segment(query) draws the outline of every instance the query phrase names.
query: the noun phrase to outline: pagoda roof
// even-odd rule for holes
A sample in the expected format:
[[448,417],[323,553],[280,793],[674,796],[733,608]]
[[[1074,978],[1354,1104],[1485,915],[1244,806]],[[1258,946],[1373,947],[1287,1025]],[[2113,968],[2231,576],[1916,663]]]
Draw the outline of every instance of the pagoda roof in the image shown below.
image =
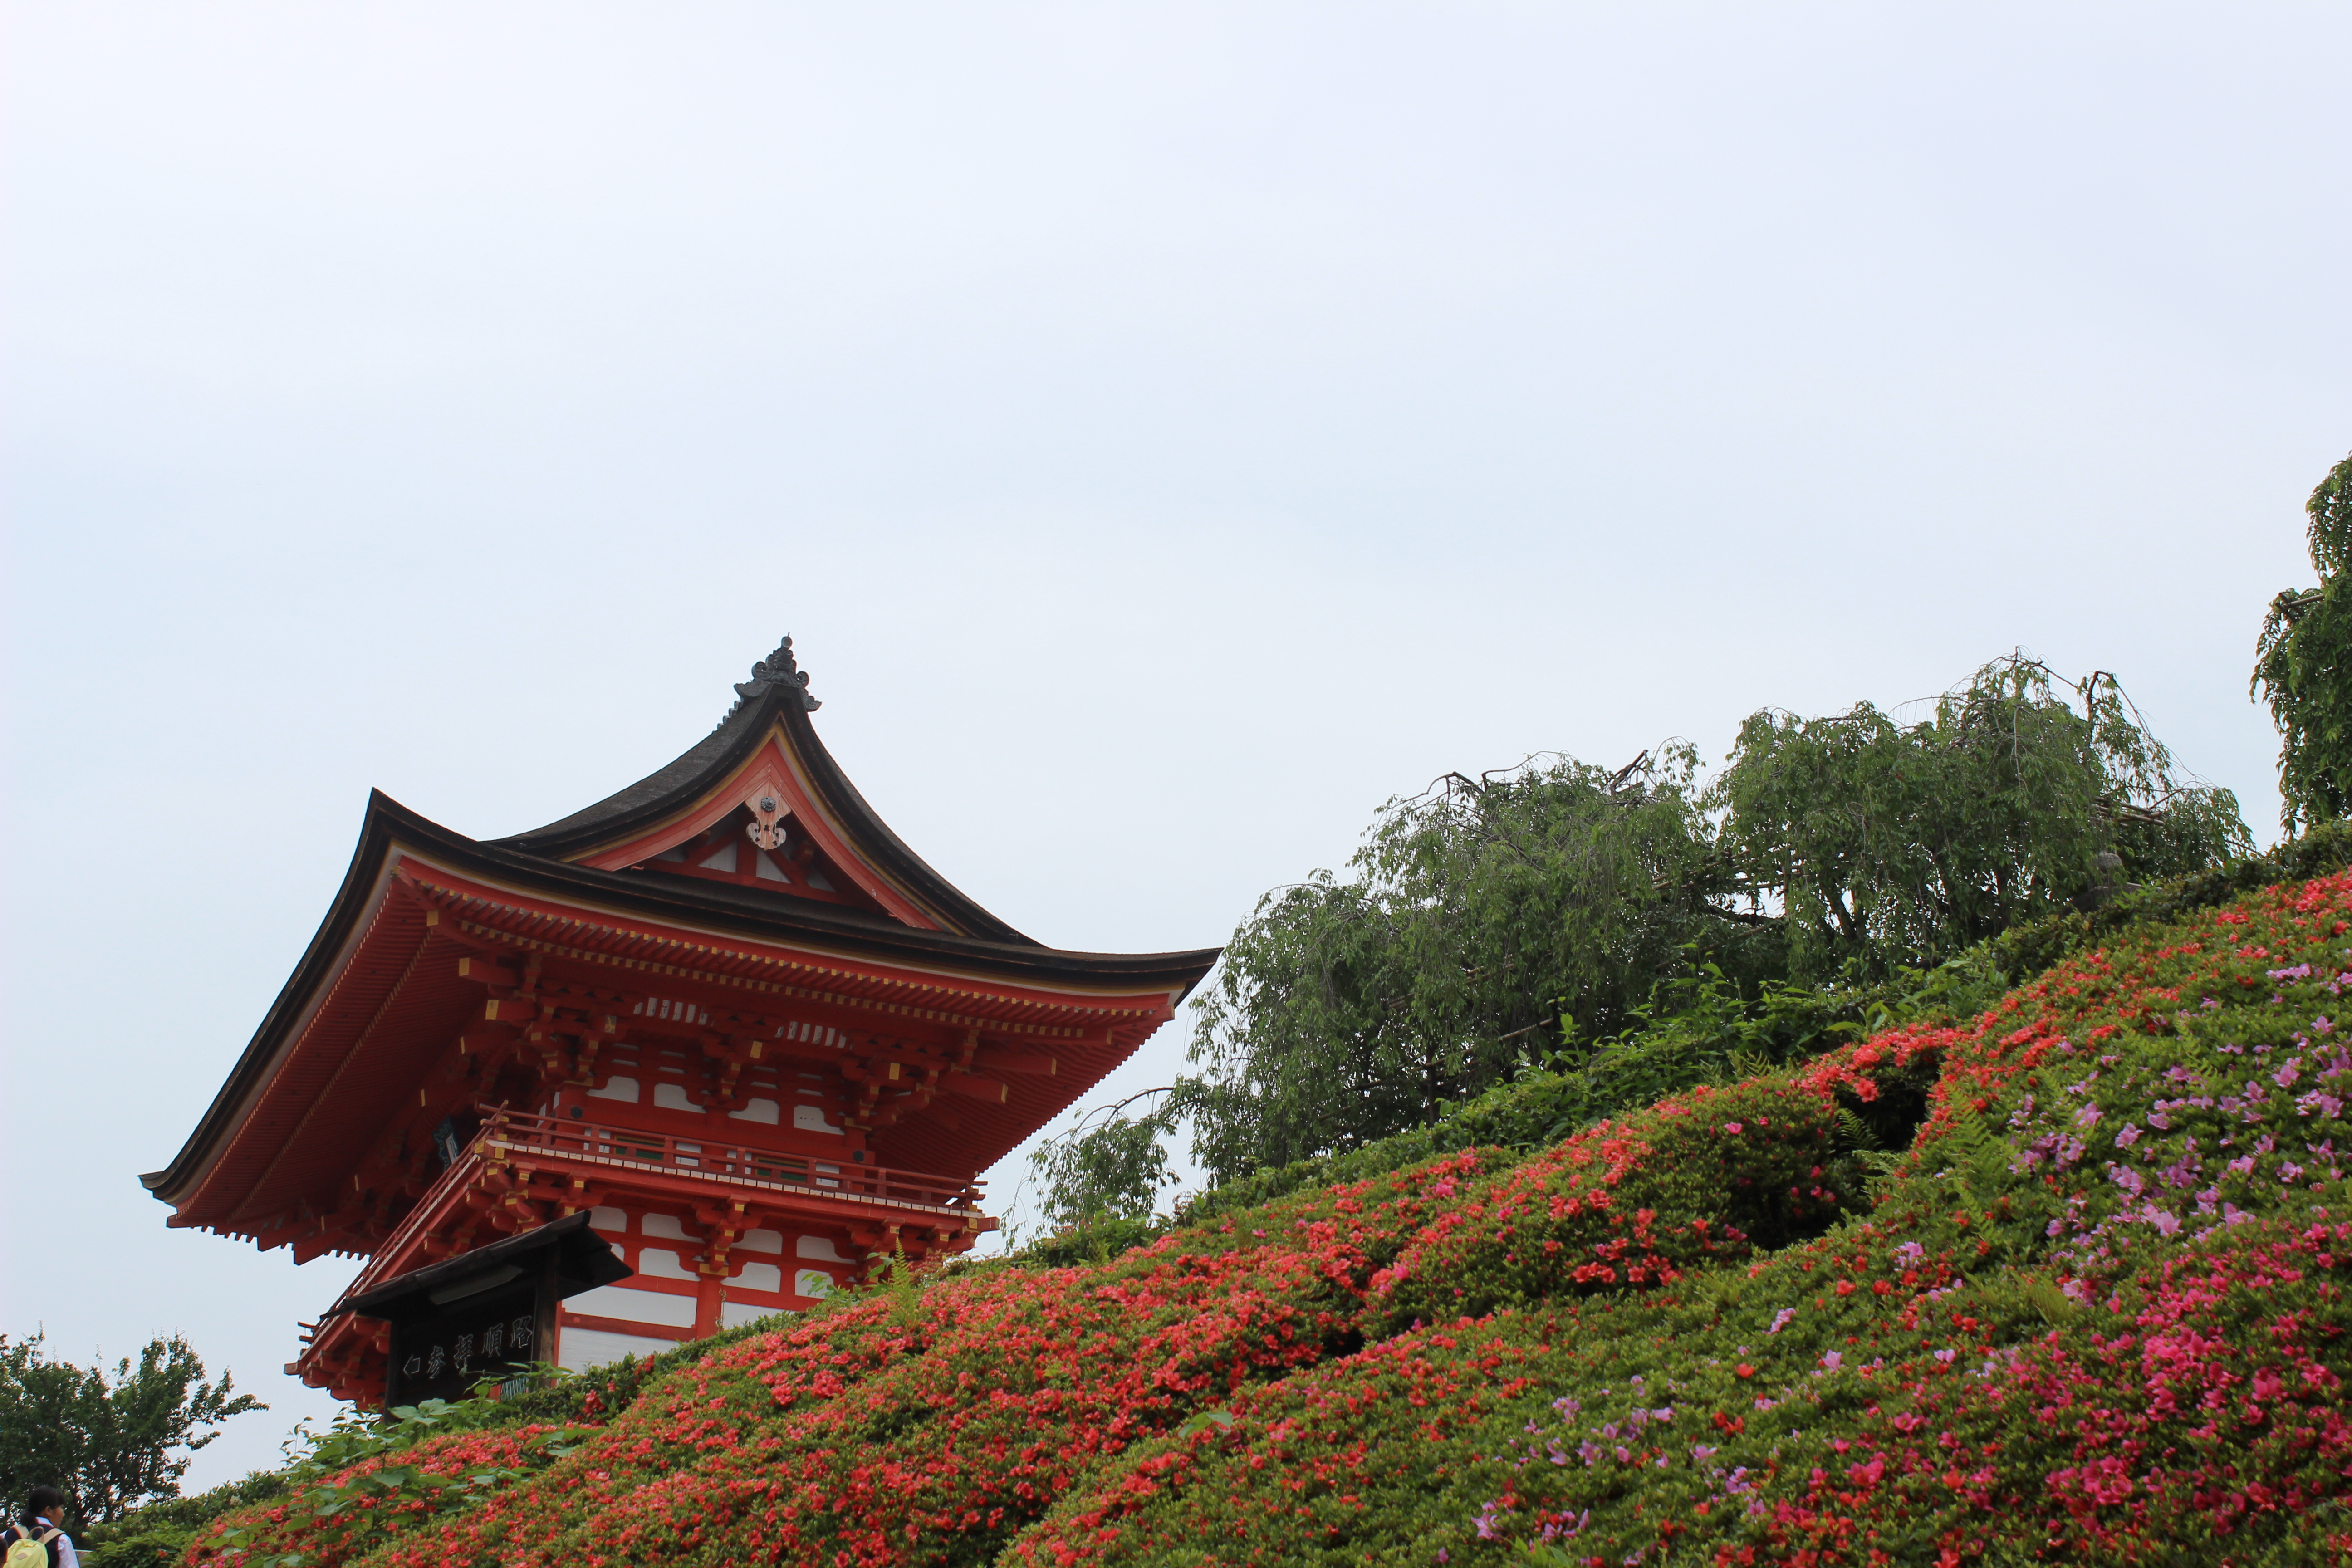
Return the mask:
[[[657,990],[683,984],[754,1009],[847,1008],[901,1018],[907,1033],[967,1031],[1054,1055],[1059,1068],[1009,1078],[1002,1104],[964,1105],[935,1140],[975,1170],[984,1168],[1087,1090],[1166,1019],[1219,956],[1217,949],[1115,955],[1048,948],[996,920],[940,877],[884,826],[814,735],[804,678],[790,668],[789,645],[758,668],[719,729],[672,763],[602,802],[538,830],[488,842],[469,838],[372,791],[348,873],[308,948],[182,1150],[142,1183],[180,1211],[172,1222],[252,1236],[345,1184],[386,1105],[410,1102],[432,1061],[481,1009],[479,984],[457,979],[457,958],[492,947],[538,952],[550,965],[636,970]],[[735,820],[746,790],[784,794],[835,866],[872,894],[873,909],[769,888],[645,869],[652,850]]]

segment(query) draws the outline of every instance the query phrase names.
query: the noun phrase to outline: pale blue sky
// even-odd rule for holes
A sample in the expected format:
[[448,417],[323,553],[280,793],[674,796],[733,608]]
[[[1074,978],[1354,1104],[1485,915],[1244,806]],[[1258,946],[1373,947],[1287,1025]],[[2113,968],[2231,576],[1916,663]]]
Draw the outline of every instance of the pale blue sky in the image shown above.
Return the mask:
[[[1154,950],[1219,942],[1264,889],[1341,859],[1384,796],[1550,748],[1615,764],[1672,733],[1718,757],[1747,710],[1922,698],[2021,644],[2070,672],[2113,668],[2188,766],[2239,791],[2259,836],[2273,832],[2273,739],[2243,683],[2268,595],[2304,580],[2299,504],[2352,441],[2350,16],[2340,7],[1477,5],[10,5],[7,52],[7,1227],[0,1326],[86,1360],[176,1327],[275,1405],[199,1458],[198,1483],[268,1460],[288,1421],[327,1405],[277,1373],[347,1269],[166,1229],[134,1175],[168,1160],[286,976],[343,869],[368,786],[483,837],[555,818],[669,758],[717,720],[751,660],[793,632],[834,752],[905,838],[983,903],[1056,945]],[[1107,1090],[1164,1079],[1183,1044],[1171,1027]]]

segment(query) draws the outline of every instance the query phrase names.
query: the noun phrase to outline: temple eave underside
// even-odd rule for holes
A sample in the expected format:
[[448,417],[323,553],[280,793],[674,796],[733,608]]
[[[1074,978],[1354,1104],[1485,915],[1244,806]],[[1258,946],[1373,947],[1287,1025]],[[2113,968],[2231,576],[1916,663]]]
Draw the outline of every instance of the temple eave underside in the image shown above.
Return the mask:
[[687,1114],[741,1113],[760,1076],[784,1071],[826,1078],[845,1125],[866,1140],[878,1163],[974,1172],[1087,1089],[1171,1015],[1167,991],[1087,995],[691,931],[665,931],[597,911],[545,907],[415,871],[394,877],[361,940],[231,1138],[170,1222],[294,1248],[298,1261],[330,1253],[371,1256],[425,1187],[417,1164],[432,1127],[476,1100],[528,1109],[566,1084],[594,1092],[648,1049],[683,1057],[688,1069],[676,1091]]

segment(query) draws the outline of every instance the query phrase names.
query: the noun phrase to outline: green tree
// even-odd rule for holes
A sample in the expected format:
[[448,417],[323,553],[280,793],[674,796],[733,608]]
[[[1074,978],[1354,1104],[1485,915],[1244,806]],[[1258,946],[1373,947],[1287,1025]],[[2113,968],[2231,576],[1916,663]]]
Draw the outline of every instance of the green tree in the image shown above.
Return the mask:
[[2352,800],[2352,589],[2346,586],[2345,566],[2352,561],[2352,456],[2347,456],[2315,489],[2306,504],[2308,550],[2320,586],[2282,592],[2273,600],[2261,631],[2249,696],[2266,700],[2282,738],[2280,766],[2283,827],[2291,835],[2315,822],[2344,817]]
[[[1154,1134],[1189,1117],[1195,1156],[1217,1183],[1436,1123],[1444,1111],[1536,1065],[1583,1060],[1600,1043],[1653,1077],[1688,1079],[1693,1063],[1662,1060],[1650,1045],[1718,1057],[1741,1042],[1705,1019],[1626,1051],[1703,997],[1715,1015],[1742,1017],[1792,1051],[1869,984],[1937,965],[2013,925],[2093,902],[2132,881],[2195,870],[2252,847],[2231,794],[2183,779],[2110,675],[2062,683],[2038,662],[2014,657],[1987,665],[1920,722],[1904,723],[1867,704],[1822,719],[1766,710],[1748,719],[1721,775],[1705,784],[1686,742],[1614,773],[1559,757],[1475,779],[1454,773],[1423,795],[1388,803],[1342,879],[1327,871],[1266,895],[1234,935],[1212,984],[1198,996],[1188,1076],[1148,1121]],[[1799,1005],[1790,983],[1837,991]],[[1089,1152],[1105,1163],[1135,1142]]]
[[175,1497],[191,1455],[218,1436],[213,1428],[235,1415],[268,1408],[251,1394],[236,1394],[226,1372],[215,1384],[206,1381],[203,1363],[182,1337],[157,1338],[142,1350],[136,1364],[123,1359],[110,1380],[102,1367],[84,1368],[47,1357],[43,1334],[0,1342],[0,1495],[18,1500],[34,1486],[47,1484],[67,1492],[79,1519],[102,1523],[150,1500]]
[[1160,1191],[1176,1180],[1160,1141],[1168,1122],[1159,1112],[1130,1118],[1122,1112],[1138,1100],[1170,1093],[1166,1088],[1145,1091],[1089,1113],[1072,1130],[1043,1142],[1030,1154],[1031,1167],[1041,1182],[1040,1211],[1050,1225],[1062,1229],[1104,1219],[1144,1220],[1152,1216]]
[[2014,925],[2094,901],[2128,881],[2183,874],[2252,848],[2231,793],[2177,778],[2168,752],[2150,734],[2112,676],[2097,671],[2078,685],[2056,681],[2043,664],[2014,656],[1990,663],[1937,701],[1933,717],[1906,726],[1865,701],[1843,713],[1811,720],[1769,710],[1750,716],[1706,800],[1724,813],[1723,846],[1754,889],[1776,894],[1786,920],[1792,978],[1817,983],[1856,972],[1876,978],[1900,966],[1928,967]]
[[1772,920],[1733,908],[1738,888],[1697,799],[1695,750],[1680,743],[1614,773],[1559,756],[1473,778],[1452,773],[1422,795],[1388,802],[1342,880],[1327,871],[1266,895],[1229,942],[1213,984],[1201,995],[1190,1058],[1203,1072],[1181,1080],[1162,1115],[1191,1117],[1196,1158],[1219,1180],[1433,1122],[1444,1105],[1475,1095],[1557,1043],[1562,1028],[1587,1038],[1622,1027],[1663,974],[1703,953],[1736,973],[1770,973]]

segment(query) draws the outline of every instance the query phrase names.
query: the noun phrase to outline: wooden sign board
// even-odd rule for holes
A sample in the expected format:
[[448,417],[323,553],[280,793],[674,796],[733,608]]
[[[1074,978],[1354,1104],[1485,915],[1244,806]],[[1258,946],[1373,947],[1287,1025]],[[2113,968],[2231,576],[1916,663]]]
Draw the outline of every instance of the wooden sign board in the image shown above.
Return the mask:
[[460,1399],[485,1378],[511,1378],[533,1362],[547,1359],[541,1348],[549,1344],[548,1324],[555,1300],[547,1291],[542,1271],[497,1286],[477,1289],[442,1304],[426,1303],[427,1310],[394,1321],[386,1405],[413,1405],[428,1398]]

